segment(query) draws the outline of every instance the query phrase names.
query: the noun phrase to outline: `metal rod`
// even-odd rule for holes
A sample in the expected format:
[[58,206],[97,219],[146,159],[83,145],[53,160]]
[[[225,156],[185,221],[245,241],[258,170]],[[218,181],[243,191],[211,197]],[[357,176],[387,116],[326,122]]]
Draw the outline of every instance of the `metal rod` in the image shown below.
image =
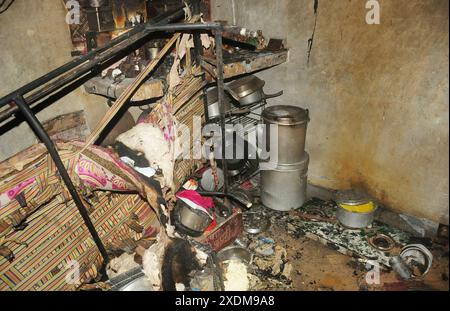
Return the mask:
[[67,63],[62,66],[55,69],[35,80],[25,85],[19,89],[7,95],[0,100],[0,108],[9,103],[12,98],[17,94],[22,95],[26,94],[33,90],[38,86],[42,85],[48,82],[71,69],[94,58],[104,51],[105,51],[131,37],[142,32],[149,25],[166,23],[178,18],[178,17],[182,12],[184,17],[184,10],[183,12],[184,5],[183,5],[168,13],[156,17],[156,22],[153,21],[146,24],[138,25],[129,31],[116,38],[113,39],[105,45],[94,50]]
[[156,25],[158,26],[150,25],[146,25],[146,29],[148,30],[160,32],[181,32],[194,31],[198,30],[199,31],[220,30],[224,27],[222,24],[215,22],[208,23],[177,23],[162,25]]
[[239,197],[233,193],[231,192],[230,192],[226,194],[222,192],[217,192],[201,191],[197,191],[199,194],[205,196],[210,197],[212,196],[217,197],[228,198],[239,204],[248,209],[249,208],[253,205],[250,201]]
[[[163,19],[159,18],[157,22],[149,23],[137,26],[128,32],[114,39],[103,47],[94,50],[84,56],[79,57],[37,79],[9,94],[0,99],[0,108],[8,104],[12,104],[14,98],[18,96],[22,96],[58,78],[60,79],[43,87],[25,98],[26,103],[30,105],[50,94],[63,86],[84,75],[89,71],[99,69],[107,62],[129,48],[138,41],[158,30],[147,29],[146,26],[157,25],[164,23],[171,22],[180,18],[184,17],[184,12],[181,8],[180,10],[173,12],[169,15],[165,15]],[[18,111],[18,107],[12,107],[0,113],[0,122],[4,121]]]
[[[200,65],[201,61],[202,52],[203,52],[202,46],[201,37],[199,32],[195,32],[193,35],[194,47],[194,53],[195,61],[197,65]],[[200,9],[200,0],[193,0],[191,1],[192,5],[192,10],[194,15],[199,15],[201,14]]]
[[[43,98],[68,83],[78,78],[91,70],[100,68],[109,60],[121,52],[127,49],[141,39],[153,32],[184,32],[197,30],[202,31],[222,29],[222,25],[218,23],[194,23],[190,24],[178,23],[177,24],[161,25],[152,25],[146,24],[142,33],[138,33],[135,37],[125,38],[130,40],[124,44],[111,47],[111,50],[105,52],[105,55],[100,55],[92,60],[88,61],[53,83],[39,90],[26,98],[26,102],[30,105],[35,102]],[[0,99],[0,108],[3,106],[12,102],[14,97],[23,95],[45,83],[40,80],[40,78]],[[6,111],[5,111],[0,114],[0,122],[5,120],[19,110],[15,107],[12,107]],[[48,80],[49,81],[58,77],[67,71],[67,68],[66,70],[53,74],[53,78]],[[182,13],[178,12],[174,15],[181,14]]]
[[224,88],[223,58],[222,41],[222,34],[221,30],[214,30],[215,42],[216,49],[217,69],[217,74],[216,72],[217,82],[218,100],[220,115],[220,122],[222,142],[222,147],[221,145],[222,153],[222,168],[224,175],[224,182],[223,191],[225,195],[227,195],[229,186],[228,169],[227,165],[225,147],[226,149],[225,134],[225,105],[224,101],[225,97]]
[[17,105],[32,129],[39,138],[45,145],[57,168],[60,175],[72,197],[77,208],[92,237],[102,256],[104,261],[104,266],[108,261],[108,254],[93,224],[83,203],[79,196],[61,159],[55,146],[40,122],[36,117],[25,101],[23,97],[19,96],[14,99],[15,104]]

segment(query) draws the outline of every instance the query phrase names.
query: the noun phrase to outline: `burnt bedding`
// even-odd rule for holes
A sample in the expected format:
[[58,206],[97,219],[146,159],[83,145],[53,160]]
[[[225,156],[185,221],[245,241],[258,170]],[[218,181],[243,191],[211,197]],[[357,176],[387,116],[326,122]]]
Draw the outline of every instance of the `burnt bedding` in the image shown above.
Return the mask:
[[[52,161],[45,149],[38,144],[0,164],[1,171],[0,190],[0,290],[75,290],[83,284],[98,279],[102,258],[70,195],[65,188],[59,177]],[[122,163],[107,149],[91,146],[81,154],[76,153],[82,146],[82,142],[58,143],[58,151],[86,207],[103,243],[109,252],[128,251],[135,248],[137,240],[156,235],[160,226],[156,212],[144,198],[148,198],[154,207],[159,193],[144,185],[138,175]],[[72,273],[74,268],[79,268],[79,279]]]

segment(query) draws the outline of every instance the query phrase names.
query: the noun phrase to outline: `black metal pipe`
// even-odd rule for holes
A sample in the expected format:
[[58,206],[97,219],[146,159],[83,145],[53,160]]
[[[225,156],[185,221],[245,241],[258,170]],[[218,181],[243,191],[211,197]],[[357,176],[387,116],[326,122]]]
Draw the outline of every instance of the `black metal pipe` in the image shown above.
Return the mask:
[[250,208],[253,204],[248,200],[243,199],[235,195],[234,193],[230,192],[226,194],[222,192],[197,191],[199,190],[196,191],[200,194],[200,195],[208,197],[213,197],[211,196],[217,197],[228,198],[246,208],[246,209]]
[[215,30],[214,33],[215,39],[216,57],[217,65],[216,69],[217,71],[216,75],[217,81],[218,101],[220,114],[220,122],[222,142],[221,150],[222,152],[222,168],[224,175],[224,182],[223,191],[227,196],[229,185],[228,168],[226,158],[225,124],[225,105],[224,80],[223,65],[222,34],[221,30]]
[[[194,47],[194,56],[196,64],[200,66],[202,53],[203,51],[200,33],[196,31],[193,35]],[[194,15],[200,15],[200,0],[193,0],[191,1],[192,5],[192,10]]]
[[[112,40],[103,46],[92,51],[87,54],[74,59],[71,61],[55,69],[9,94],[0,99],[0,108],[10,103],[14,97],[22,96],[47,83],[64,73],[76,67],[93,59],[101,53],[138,34],[143,33],[147,26],[163,24],[171,22],[184,16],[184,10],[183,12],[184,5],[182,5],[175,10],[155,18],[157,20],[145,24],[139,25],[122,35]],[[26,103],[31,104],[27,99]],[[149,32],[144,32],[146,36]]]
[[[65,85],[85,75],[89,72],[94,70],[98,70],[105,66],[110,60],[119,54],[155,31],[146,29],[144,25],[139,25],[134,29],[118,38],[123,38],[114,44],[109,44],[103,48],[97,49],[88,54],[94,53],[87,59],[83,56],[70,62],[35,80],[0,99],[0,108],[5,105],[12,103],[14,98],[18,96],[23,96],[31,91],[40,87],[46,83],[48,84],[25,98],[26,104],[31,105],[49,95]],[[1,112],[0,113],[0,122],[6,120],[19,110],[17,107],[13,106]],[[168,22],[184,17],[184,10],[179,10],[156,24]],[[52,83],[47,82],[54,80]],[[101,55],[102,51],[105,54]],[[107,47],[108,50],[104,51]]]
[[199,31],[220,30],[224,27],[222,24],[215,22],[208,23],[176,23],[158,26],[150,25],[146,25],[146,29],[148,30],[160,32],[176,32]]
[[[75,69],[53,83],[48,85],[27,97],[25,100],[29,105],[41,99],[55,91],[66,84],[69,83],[90,71],[96,68],[101,68],[103,64],[122,51],[128,48],[151,33],[156,32],[174,32],[178,31],[182,32],[198,30],[208,31],[207,30],[221,29],[222,25],[218,23],[208,23],[204,24],[200,23],[194,23],[190,24],[178,23],[179,24],[159,25],[146,25],[142,33],[138,33],[135,37],[127,38],[130,40],[124,46],[118,45],[114,46],[105,54],[83,64],[78,68],[73,68]],[[24,87],[0,99],[0,103],[4,105],[12,102],[14,97],[22,96],[26,93],[23,93]],[[17,107],[12,107],[6,111],[3,111],[0,115],[0,122],[5,120],[18,111]],[[42,85],[37,79],[29,84],[36,88]],[[61,72],[53,78],[58,77],[65,72]],[[174,14],[176,15],[182,13],[178,12]]]
[[78,194],[62,161],[54,144],[42,126],[42,125],[25,101],[23,97],[19,96],[14,99],[15,104],[17,105],[30,126],[38,137],[45,145],[57,168],[60,175],[73,199],[75,204],[78,208],[79,212],[103,258],[104,262],[103,261],[104,267],[109,260],[107,252],[95,228],[81,199]]

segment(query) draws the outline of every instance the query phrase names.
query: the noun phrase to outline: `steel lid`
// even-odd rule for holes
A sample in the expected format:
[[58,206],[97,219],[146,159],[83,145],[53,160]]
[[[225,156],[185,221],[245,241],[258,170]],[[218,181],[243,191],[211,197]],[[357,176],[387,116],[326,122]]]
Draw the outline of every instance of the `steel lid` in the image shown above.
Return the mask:
[[242,78],[238,80],[233,81],[226,85],[234,92],[235,94],[241,98],[245,97],[261,89],[262,89],[266,82],[253,75],[251,75]]
[[305,109],[299,107],[287,105],[275,105],[277,106],[272,106],[265,109],[262,113],[262,119],[270,123],[274,123],[284,125],[296,125],[305,123],[309,121],[309,110]]
[[363,205],[374,201],[373,200],[372,198],[366,194],[362,192],[354,190],[344,190],[342,191],[338,191],[335,196],[336,203],[340,204],[351,205],[355,206],[358,205]]

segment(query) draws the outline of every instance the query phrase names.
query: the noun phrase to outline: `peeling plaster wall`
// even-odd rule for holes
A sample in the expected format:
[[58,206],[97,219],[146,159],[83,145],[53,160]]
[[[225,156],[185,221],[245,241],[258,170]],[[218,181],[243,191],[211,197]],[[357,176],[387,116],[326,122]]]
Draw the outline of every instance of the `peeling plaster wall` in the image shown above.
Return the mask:
[[[62,1],[56,0],[16,0],[6,12],[0,15],[0,97],[1,97],[73,59],[70,54],[72,48],[68,26],[65,22],[66,13]],[[80,88],[38,113],[38,117],[42,122],[58,115],[79,110],[85,109],[88,119],[88,124],[91,130],[108,109],[105,99],[97,96],[87,94]],[[0,161],[22,150],[36,142],[36,138],[27,124],[23,122],[19,126],[0,136]]]
[[314,0],[213,0],[212,5],[213,19],[233,21],[233,1],[235,24],[253,29],[262,29],[266,37],[286,38],[290,49],[289,62],[259,74],[266,82],[266,93],[283,89],[286,95],[269,101],[274,104],[289,104],[309,108],[311,116],[306,147],[310,154],[309,181],[314,184],[337,189],[352,187],[364,188],[384,203],[396,210],[448,224],[449,192],[449,117],[448,62],[449,32],[448,0],[379,0],[381,8],[381,25],[368,25],[365,21],[365,0],[318,0],[318,16],[309,65],[307,61],[308,39],[312,36],[314,25]]

